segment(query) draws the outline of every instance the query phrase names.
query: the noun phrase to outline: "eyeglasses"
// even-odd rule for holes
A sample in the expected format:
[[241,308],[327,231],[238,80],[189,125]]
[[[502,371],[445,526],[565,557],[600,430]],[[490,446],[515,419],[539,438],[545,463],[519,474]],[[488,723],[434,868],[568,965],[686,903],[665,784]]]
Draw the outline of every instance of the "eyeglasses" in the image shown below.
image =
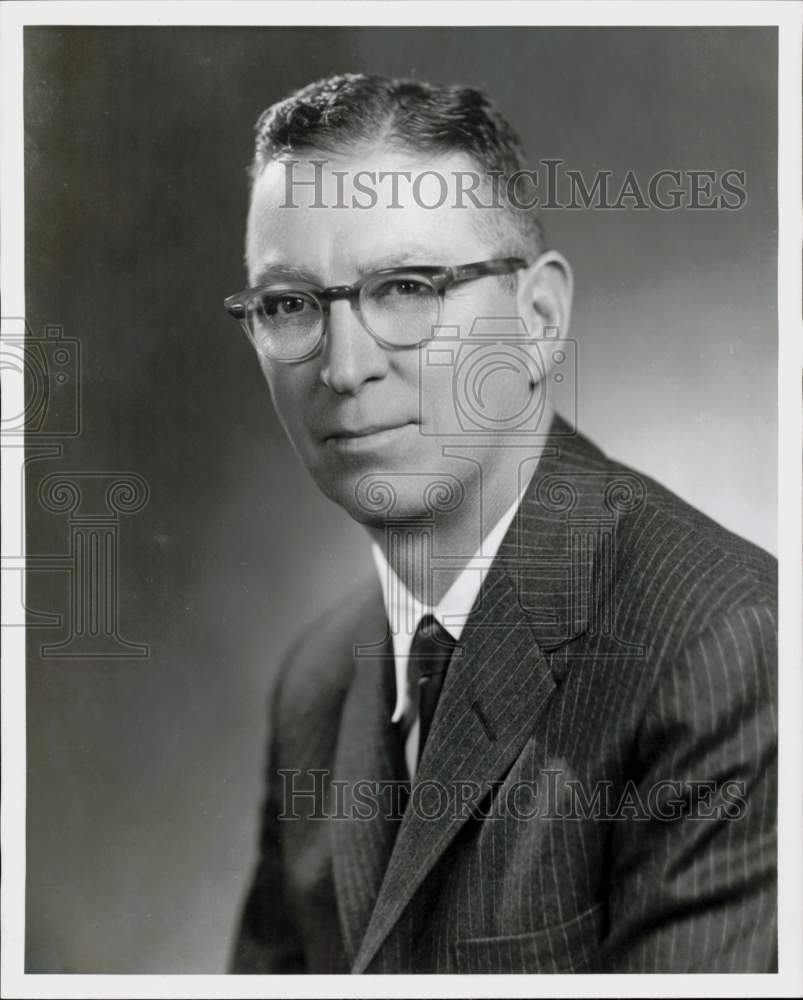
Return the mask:
[[246,333],[260,354],[279,362],[300,362],[313,356],[321,346],[331,303],[341,299],[348,301],[369,334],[384,348],[398,350],[415,348],[433,337],[441,316],[444,293],[453,285],[492,275],[508,274],[528,266],[523,258],[511,257],[478,262],[454,267],[418,266],[386,268],[366,275],[354,284],[321,288],[304,281],[275,283],[249,288],[224,300],[225,309],[241,323]]

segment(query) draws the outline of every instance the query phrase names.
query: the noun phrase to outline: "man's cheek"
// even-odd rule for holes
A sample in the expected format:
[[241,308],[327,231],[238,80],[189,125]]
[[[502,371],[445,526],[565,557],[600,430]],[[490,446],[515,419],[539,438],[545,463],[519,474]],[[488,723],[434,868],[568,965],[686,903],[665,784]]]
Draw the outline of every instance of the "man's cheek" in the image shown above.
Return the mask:
[[455,404],[454,403],[454,384],[452,366],[444,366],[428,371],[420,386],[419,405],[421,428],[424,434],[444,434],[453,429]]
[[302,386],[296,384],[291,373],[278,373],[274,370],[267,370],[266,377],[274,409],[282,425],[290,436],[296,436],[303,422],[304,408]]

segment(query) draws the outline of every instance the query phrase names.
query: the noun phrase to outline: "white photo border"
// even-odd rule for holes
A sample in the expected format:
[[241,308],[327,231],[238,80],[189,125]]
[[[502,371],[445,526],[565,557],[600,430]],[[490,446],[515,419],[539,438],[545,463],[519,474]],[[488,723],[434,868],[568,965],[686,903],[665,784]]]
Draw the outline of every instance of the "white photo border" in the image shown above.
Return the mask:
[[[5,997],[329,997],[657,996],[798,996],[803,990],[803,825],[801,636],[801,373],[803,354],[801,319],[801,5],[781,2],[574,2],[460,2],[305,0],[298,2],[99,2],[6,2],[0,10],[2,33],[2,138],[0,287],[3,317],[24,317],[24,207],[23,28],[28,25],[137,25],[176,26],[362,25],[683,26],[778,26],[779,199],[778,316],[779,330],[779,429],[778,446],[780,647],[779,896],[779,973],[762,975],[448,976],[294,976],[25,974],[25,629],[20,627],[0,629],[2,649],[2,798],[0,806],[3,870],[0,909],[2,940],[0,993]],[[21,474],[23,449],[2,444],[2,553],[4,560],[24,551]],[[5,368],[2,372],[2,413],[4,420],[24,410],[22,376]],[[3,573],[2,579],[2,622],[19,600],[19,574]]]

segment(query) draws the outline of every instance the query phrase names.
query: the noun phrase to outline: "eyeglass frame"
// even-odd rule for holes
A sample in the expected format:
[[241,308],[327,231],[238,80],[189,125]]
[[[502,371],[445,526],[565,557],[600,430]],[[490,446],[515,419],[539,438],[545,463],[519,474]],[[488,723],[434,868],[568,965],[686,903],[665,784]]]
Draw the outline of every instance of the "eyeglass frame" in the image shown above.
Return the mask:
[[283,364],[292,364],[308,360],[320,351],[326,332],[326,321],[332,301],[347,300],[364,329],[379,345],[388,350],[409,350],[419,348],[434,337],[435,333],[412,344],[394,344],[385,340],[373,331],[364,320],[360,307],[360,298],[363,287],[378,277],[417,274],[428,279],[438,295],[438,321],[442,310],[444,293],[454,285],[488,276],[509,274],[528,266],[526,259],[515,257],[504,257],[455,266],[415,265],[390,267],[368,273],[351,285],[335,285],[322,288],[310,282],[276,282],[250,287],[225,299],[224,308],[232,317],[240,322],[250,340],[256,346],[246,318],[246,307],[251,300],[267,292],[282,290],[307,294],[318,304],[322,317],[320,334],[314,347],[305,355],[295,358],[274,358],[266,355],[272,361]]

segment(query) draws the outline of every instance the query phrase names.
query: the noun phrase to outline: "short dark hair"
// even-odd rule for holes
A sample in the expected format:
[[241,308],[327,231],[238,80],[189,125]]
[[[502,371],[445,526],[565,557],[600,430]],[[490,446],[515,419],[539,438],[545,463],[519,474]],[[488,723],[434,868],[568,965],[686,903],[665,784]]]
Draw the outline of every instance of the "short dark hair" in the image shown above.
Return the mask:
[[508,242],[499,251],[529,257],[545,249],[543,228],[535,209],[517,209],[505,196],[507,178],[527,168],[522,142],[513,127],[482,91],[468,87],[435,85],[421,81],[360,74],[340,74],[314,82],[263,111],[256,124],[255,155],[249,170],[252,186],[269,162],[305,150],[339,155],[361,146],[389,145],[414,152],[442,156],[455,153],[465,153],[486,176],[498,176],[499,203],[504,209],[505,233],[499,233],[498,212],[488,213],[494,236]]

